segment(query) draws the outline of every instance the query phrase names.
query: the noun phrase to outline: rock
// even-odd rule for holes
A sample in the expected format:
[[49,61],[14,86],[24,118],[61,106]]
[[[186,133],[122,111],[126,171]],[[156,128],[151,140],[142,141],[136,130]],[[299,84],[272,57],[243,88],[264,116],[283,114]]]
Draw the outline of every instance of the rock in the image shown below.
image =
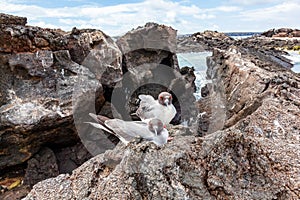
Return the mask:
[[260,34],[267,37],[272,37],[275,33],[275,29],[271,29],[267,31],[266,31]]
[[[76,38],[69,46],[72,59],[78,63],[89,68],[96,76],[97,79],[101,81],[101,84],[108,87],[112,87],[118,82],[122,79],[122,70],[121,66],[122,58],[122,54],[114,41],[108,36],[101,31],[92,29],[88,29],[78,30],[74,31],[74,28],[70,36]],[[75,43],[81,44],[79,45]]]
[[[93,199],[139,199],[162,199],[169,198],[182,199],[186,198],[193,199],[230,198],[264,199],[273,198],[297,198],[298,194],[297,189],[297,160],[299,156],[292,148],[273,142],[267,138],[256,139],[243,134],[238,130],[234,129],[221,132],[217,132],[201,139],[193,136],[177,137],[174,141],[162,148],[158,148],[150,143],[132,144],[118,155],[113,151],[95,157],[74,171],[72,175],[63,175],[43,181],[37,184],[25,199],[41,199],[45,198],[52,199],[82,199],[86,198]],[[280,155],[275,151],[283,148]]]
[[195,42],[202,44],[204,48],[206,51],[210,51],[214,48],[226,49],[233,44],[235,40],[232,38],[228,36],[223,33],[220,33],[216,31],[205,31],[201,33],[201,32],[196,33],[191,36]]
[[237,41],[234,46],[241,46],[246,49],[249,53],[254,54],[257,58],[256,62],[260,60],[261,59],[265,61],[267,59],[268,61],[266,62],[270,63],[270,62],[278,66],[283,66],[287,68],[291,68],[293,66],[291,62],[291,61],[284,57],[287,53],[283,50],[286,49],[291,49],[296,45],[300,44],[300,41],[296,39],[290,40],[286,40],[274,38],[267,38],[259,36],[254,36],[256,37],[252,37]]
[[54,152],[51,149],[44,147],[41,150],[30,159],[28,160],[27,165],[28,165],[26,171],[24,179],[24,184],[32,186],[39,182],[48,178],[54,177],[59,175],[59,171]]
[[202,43],[196,41],[196,38],[195,38],[190,35],[186,36],[186,35],[182,36],[178,36],[177,41],[177,48],[176,52],[179,53],[199,52],[202,52],[207,51],[208,47]]
[[209,91],[207,83],[205,86],[201,88],[201,96],[203,97],[207,97],[209,95]]
[[[82,123],[86,118],[89,112],[95,112],[95,106],[99,111],[110,94],[110,90],[104,88],[112,88],[122,78],[121,59],[121,52],[111,38],[98,30],[87,29],[81,30],[74,29],[68,33],[60,30],[35,27],[21,25],[1,24],[0,32],[1,36],[0,41],[0,136],[1,143],[0,148],[0,169],[24,163],[32,157],[44,144],[53,145],[70,145],[79,141],[80,131],[88,130],[87,126],[76,130],[76,122]],[[16,20],[11,16],[6,16],[11,20]]]
[[135,82],[135,84],[141,85],[145,79],[149,79],[154,77],[153,71],[159,64],[167,66],[172,68],[178,71],[179,67],[174,65],[174,59],[176,47],[176,30],[170,27],[153,23],[148,23],[143,27],[138,27],[138,28],[128,32],[117,40],[117,43],[122,52],[124,56],[123,71],[127,72],[128,71]]
[[196,86],[195,84],[196,76],[194,72],[195,71],[194,67],[190,67],[184,66],[186,67],[182,67],[180,70],[181,75],[184,77],[187,83],[191,83],[192,84],[191,86],[193,89],[195,93],[196,90]]
[[262,33],[261,35],[268,37],[299,37],[300,33],[299,35],[300,30],[296,29],[286,28],[281,28],[279,29],[271,29]]
[[9,25],[20,25],[25,26],[27,22],[27,18],[23,17],[20,17],[6,14],[2,13],[0,13],[0,25],[4,24]]
[[289,36],[288,33],[283,32],[279,32],[281,33],[278,33],[272,36],[273,37],[288,37]]
[[293,37],[300,37],[300,30],[295,30],[294,31],[293,30],[291,34],[292,36]]
[[[162,147],[158,147],[150,142],[144,142],[137,139],[133,141],[126,147],[120,144],[113,150],[108,151],[93,158],[74,171],[72,175],[63,175],[43,181],[35,185],[32,190],[25,199],[100,199],[217,199],[296,199],[300,197],[299,186],[300,182],[299,175],[300,142],[299,131],[300,100],[299,75],[294,73],[287,69],[273,64],[267,65],[263,62],[254,62],[257,56],[246,51],[242,48],[232,47],[228,50],[215,50],[212,57],[208,59],[208,76],[214,79],[211,85],[209,95],[205,104],[210,105],[210,124],[218,125],[219,119],[214,116],[226,114],[222,127],[201,137],[196,137],[194,131],[190,132],[173,126],[170,131],[174,139]],[[221,104],[227,109],[218,111],[215,105]]]
[[58,168],[60,174],[63,173],[72,173],[72,171],[78,167],[93,156],[89,153],[82,143],[77,143],[76,145],[68,147],[64,147],[57,150],[55,150],[55,155]]
[[[270,88],[274,79],[282,83],[286,82],[287,84],[297,88],[299,86],[294,86],[299,80],[298,78],[293,76],[291,72],[287,70],[282,66],[277,65],[277,62],[271,62],[267,56],[261,57],[263,62],[257,62],[256,53],[250,54],[236,47],[226,52],[214,51],[214,56],[208,59],[208,67],[207,74],[208,78],[213,79],[213,85],[210,89],[211,99],[214,103],[216,100],[226,108],[226,121],[223,121],[225,128],[230,127],[255,111],[262,106],[264,100],[273,93],[275,93],[275,89],[270,92]],[[282,74],[280,80],[277,79],[278,73]],[[232,74],[228,77],[224,76],[224,74]],[[215,98],[217,94],[221,98]],[[220,114],[225,112],[221,112],[216,109]]]
[[2,194],[0,194],[0,199],[5,200],[15,200],[25,198],[28,193],[30,192],[31,188],[28,186],[20,186],[12,190],[6,192]]
[[111,101],[121,115],[126,120],[137,119],[130,115],[136,111],[138,104],[138,94],[149,94],[157,98],[158,94],[163,91],[169,91],[173,96],[174,101],[173,102],[178,112],[178,114],[172,123],[178,124],[179,123],[187,118],[187,113],[183,110],[192,110],[189,107],[194,104],[179,102],[185,98],[190,99],[190,103],[194,98],[191,92],[187,93],[186,91],[194,91],[194,79],[189,76],[181,76],[179,68],[177,58],[175,54],[176,48],[176,30],[170,27],[153,23],[148,23],[143,27],[139,27],[127,33],[123,36],[117,39],[117,43],[123,54],[123,70],[124,74],[122,82],[117,86],[118,88],[114,90]]

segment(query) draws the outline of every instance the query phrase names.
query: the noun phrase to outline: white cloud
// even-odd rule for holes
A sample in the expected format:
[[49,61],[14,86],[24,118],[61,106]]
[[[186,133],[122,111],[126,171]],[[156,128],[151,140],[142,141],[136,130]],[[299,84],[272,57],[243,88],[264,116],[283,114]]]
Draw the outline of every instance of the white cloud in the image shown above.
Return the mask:
[[208,9],[205,9],[206,12],[233,12],[240,11],[241,9],[240,7],[234,6],[221,6],[217,7]]
[[244,20],[251,21],[262,21],[262,20],[276,23],[277,22],[285,22],[288,24],[291,22],[295,22],[298,26],[300,25],[299,21],[300,17],[300,11],[299,13],[300,8],[300,4],[295,2],[285,2],[274,6],[265,8],[246,11],[241,14]]
[[[7,0],[1,5],[0,12],[15,14],[21,16],[26,16],[30,25],[56,24],[56,28],[61,28],[65,30],[69,30],[75,26],[79,28],[99,28],[111,35],[120,34],[151,21],[172,26],[176,29],[185,30],[191,30],[191,25],[194,30],[203,28],[197,21],[200,19],[210,19],[216,17],[210,13],[211,11],[201,9],[194,5],[185,5],[179,2],[174,2],[167,0],[147,0],[137,3],[128,3],[111,6],[99,7],[101,6],[83,6],[59,8],[46,8],[38,6],[22,4],[20,0],[15,1]],[[47,20],[49,22],[42,23],[43,20]],[[223,9],[222,11],[227,11]]]
[[271,3],[275,3],[282,2],[282,0],[229,0],[230,3],[241,5],[259,5]]
[[[146,0],[136,3],[126,3],[117,5],[109,6],[91,5],[68,7],[50,8],[34,5],[35,0],[30,1],[20,0],[1,0],[0,12],[28,17],[28,25],[40,26],[46,28],[60,28],[67,31],[71,30],[75,26],[78,28],[94,28],[99,29],[110,35],[118,35],[123,34],[131,29],[149,22],[155,22],[165,24],[179,30],[179,34],[186,33],[192,33],[205,30],[231,31],[234,29],[246,29],[250,30],[254,28],[264,30],[268,23],[275,24],[280,21],[287,24],[299,24],[296,19],[300,19],[299,12],[300,0],[287,0],[286,3],[280,3],[279,5],[261,9],[249,10],[250,6],[240,7],[235,5],[260,3],[256,0],[251,1],[243,0],[239,1],[235,0],[226,0],[234,4],[219,4],[220,6],[205,9],[184,0],[177,2],[169,0]],[[256,23],[248,23],[253,20]]]
[[193,16],[194,18],[204,20],[216,18],[216,16],[211,14],[197,14]]

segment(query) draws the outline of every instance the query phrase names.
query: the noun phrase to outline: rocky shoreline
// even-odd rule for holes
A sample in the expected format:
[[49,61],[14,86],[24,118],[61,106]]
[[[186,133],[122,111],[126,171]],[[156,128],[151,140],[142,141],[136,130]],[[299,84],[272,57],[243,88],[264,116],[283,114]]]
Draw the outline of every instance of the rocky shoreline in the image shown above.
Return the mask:
[[[300,75],[290,70],[292,66],[291,61],[284,57],[284,49],[292,49],[300,44],[300,40],[296,34],[297,30],[286,29],[287,34],[283,34],[284,30],[275,30],[241,40],[236,40],[216,31],[199,32],[187,37],[177,37],[176,31],[171,27],[150,23],[132,30],[115,40],[99,30],[89,29],[80,30],[75,28],[71,32],[27,26],[25,18],[1,14],[0,19],[0,171],[0,199],[168,199],[296,199],[300,197],[300,144],[299,128],[300,124]],[[135,140],[126,147],[118,143],[117,139],[109,135],[102,134],[82,122],[89,120],[86,113],[94,112],[113,117],[137,120],[130,115],[137,107],[137,94],[146,93],[156,96],[163,90],[169,90],[175,98],[174,104],[178,112],[169,131],[175,139],[162,147],[158,147],[151,143]],[[179,69],[176,53],[213,51],[213,55],[207,59],[207,78],[213,80],[203,91],[203,98],[196,102],[193,93],[195,89],[193,69],[187,68]],[[278,37],[295,37],[288,40],[278,39]],[[177,125],[184,121],[188,126]]]

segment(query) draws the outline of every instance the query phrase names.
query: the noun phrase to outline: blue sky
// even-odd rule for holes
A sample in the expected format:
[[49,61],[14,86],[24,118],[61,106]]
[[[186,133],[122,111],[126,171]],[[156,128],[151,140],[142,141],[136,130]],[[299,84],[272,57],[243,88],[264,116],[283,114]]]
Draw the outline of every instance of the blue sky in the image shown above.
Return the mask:
[[135,27],[143,25],[148,22],[154,22],[171,26],[177,30],[179,34],[193,33],[206,30],[215,30],[220,32],[255,31],[259,32],[275,28],[287,27],[300,29],[300,0],[208,0],[128,0],[119,0],[115,1],[105,0],[100,1],[94,0],[54,0],[50,1],[38,0],[1,0],[0,12],[10,14],[27,17],[28,21],[28,25],[39,26],[45,28],[60,28],[66,31],[70,31],[73,27],[82,28],[94,28],[99,29],[112,36],[123,34]]

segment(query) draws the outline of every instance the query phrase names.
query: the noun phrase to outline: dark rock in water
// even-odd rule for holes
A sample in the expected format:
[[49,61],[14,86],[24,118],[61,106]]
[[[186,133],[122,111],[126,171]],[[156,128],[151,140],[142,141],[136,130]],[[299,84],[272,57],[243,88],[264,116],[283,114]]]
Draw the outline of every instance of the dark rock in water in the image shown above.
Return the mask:
[[285,28],[282,28],[278,29],[271,29],[260,34],[263,36],[270,37],[300,37],[300,30],[298,29]]
[[205,86],[201,88],[201,96],[203,97],[207,97],[209,94],[209,90],[207,84]]
[[0,13],[0,26],[1,24],[10,25],[20,25],[25,26],[27,22],[27,18],[23,17],[20,17],[6,14],[2,13]]
[[289,34],[293,37],[300,37],[300,30],[294,30]]
[[187,67],[182,67],[180,70],[181,75],[184,77],[187,83],[191,83],[191,87],[192,87],[194,92],[196,91],[196,87],[195,83],[196,77],[194,73],[195,69],[193,67],[189,67],[185,66]]

